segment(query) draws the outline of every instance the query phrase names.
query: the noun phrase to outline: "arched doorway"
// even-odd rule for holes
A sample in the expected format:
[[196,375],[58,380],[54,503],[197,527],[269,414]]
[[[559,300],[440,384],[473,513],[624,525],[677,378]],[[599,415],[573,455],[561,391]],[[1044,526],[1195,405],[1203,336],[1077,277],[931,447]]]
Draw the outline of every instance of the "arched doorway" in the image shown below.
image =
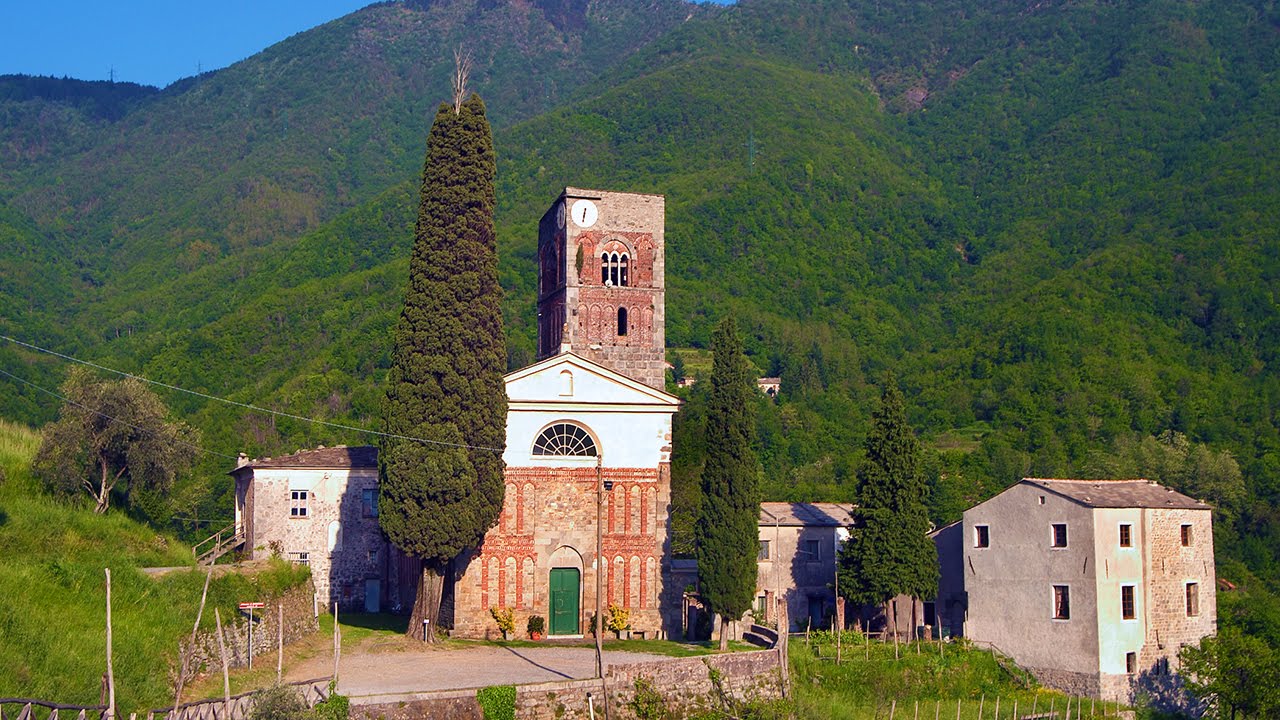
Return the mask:
[[555,636],[582,635],[581,612],[583,559],[573,547],[561,546],[554,551],[551,555],[548,589],[548,634]]

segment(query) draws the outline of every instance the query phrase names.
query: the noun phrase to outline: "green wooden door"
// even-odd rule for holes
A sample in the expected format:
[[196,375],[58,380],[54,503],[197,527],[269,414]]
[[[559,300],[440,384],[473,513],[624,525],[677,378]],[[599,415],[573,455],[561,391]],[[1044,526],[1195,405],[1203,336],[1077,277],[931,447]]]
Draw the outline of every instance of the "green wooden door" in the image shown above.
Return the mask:
[[553,568],[550,572],[550,635],[579,635],[579,596],[580,572],[574,568]]

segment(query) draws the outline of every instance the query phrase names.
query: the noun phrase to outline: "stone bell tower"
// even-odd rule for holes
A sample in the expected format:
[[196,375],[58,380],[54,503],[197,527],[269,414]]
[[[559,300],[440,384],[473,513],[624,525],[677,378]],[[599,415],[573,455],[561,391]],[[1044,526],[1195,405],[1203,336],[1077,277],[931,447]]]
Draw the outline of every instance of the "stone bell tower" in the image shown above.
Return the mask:
[[664,223],[665,203],[664,196],[567,188],[542,217],[539,226],[538,353],[539,360],[567,350],[660,390],[665,387]]

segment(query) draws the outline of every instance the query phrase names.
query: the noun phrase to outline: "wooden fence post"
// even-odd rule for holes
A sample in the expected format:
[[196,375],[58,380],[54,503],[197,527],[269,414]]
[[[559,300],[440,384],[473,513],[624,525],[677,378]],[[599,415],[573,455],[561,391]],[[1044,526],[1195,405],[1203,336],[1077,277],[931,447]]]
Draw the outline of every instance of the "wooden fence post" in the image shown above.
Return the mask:
[[215,607],[215,622],[221,660],[224,683],[224,720],[231,720],[231,710],[229,676],[229,668],[225,645],[220,618],[220,614],[219,609]]
[[281,683],[282,677],[283,649],[283,604],[282,601],[278,603],[278,618],[277,622],[278,626],[277,677],[277,684]]
[[106,713],[111,720],[115,720],[116,715],[115,688],[112,659],[112,625],[111,602],[111,576],[109,568],[104,568],[106,585],[106,667],[107,677],[108,705]]

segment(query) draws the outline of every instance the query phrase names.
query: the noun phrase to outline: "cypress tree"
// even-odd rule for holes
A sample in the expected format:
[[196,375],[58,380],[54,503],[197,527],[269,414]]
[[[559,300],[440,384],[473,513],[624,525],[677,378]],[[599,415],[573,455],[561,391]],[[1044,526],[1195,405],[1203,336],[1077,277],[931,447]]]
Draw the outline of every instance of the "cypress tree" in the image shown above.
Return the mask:
[[928,537],[929,523],[925,501],[926,486],[921,470],[920,445],[906,419],[904,400],[893,375],[889,372],[885,379],[879,408],[873,413],[871,430],[866,441],[864,458],[859,467],[858,525],[850,529],[850,537],[841,550],[839,588],[841,595],[861,605],[881,605],[900,594],[928,598],[935,594],[938,576],[936,548]]
[[758,484],[758,462],[751,444],[753,429],[752,413],[755,389],[733,317],[728,315],[720,324],[713,337],[713,364],[706,415],[706,459],[701,477],[702,503],[696,529],[696,548],[701,592],[711,611],[721,616],[720,648],[727,648],[726,626],[748,610],[755,593],[758,546],[759,489]]
[[504,446],[507,400],[503,378],[505,356],[493,215],[495,204],[495,156],[483,101],[474,94],[465,103],[440,105],[429,135],[405,304],[397,324],[383,415],[387,434],[428,439],[431,443],[385,437],[380,446],[380,524],[392,542],[405,553],[422,561],[423,567],[408,633],[420,637],[423,618],[438,628],[442,576],[457,555],[478,545],[500,514],[504,492],[502,450]]

